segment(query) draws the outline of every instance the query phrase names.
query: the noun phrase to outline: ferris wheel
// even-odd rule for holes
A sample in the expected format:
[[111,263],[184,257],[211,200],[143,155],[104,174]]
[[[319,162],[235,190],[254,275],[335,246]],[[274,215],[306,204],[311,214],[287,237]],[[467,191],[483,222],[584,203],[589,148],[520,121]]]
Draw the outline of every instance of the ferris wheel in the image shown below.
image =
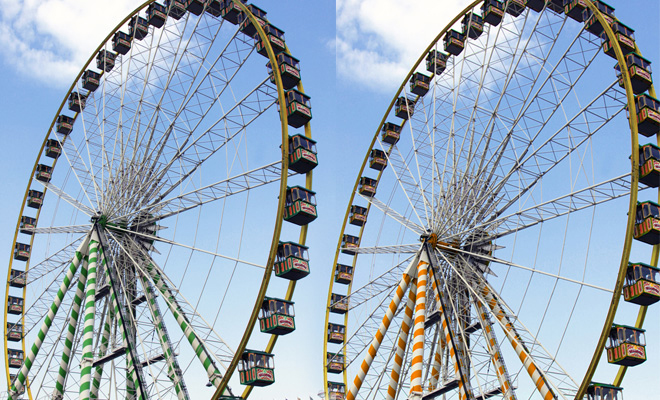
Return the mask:
[[[311,103],[302,86],[300,64],[286,46],[284,31],[273,24],[262,9],[243,0],[149,0],[121,21],[94,52],[74,81],[47,132],[30,177],[16,227],[9,264],[5,300],[5,368],[9,398],[148,399],[247,398],[255,386],[266,386],[275,382],[274,349],[278,336],[292,333],[296,327],[293,298],[296,281],[310,274],[306,243],[307,225],[317,217],[311,170],[317,165],[315,141],[311,138]],[[264,337],[256,345],[250,340],[256,324]]]
[[657,339],[646,350],[643,325],[647,308],[660,299],[658,260],[660,237],[660,208],[657,203],[660,180],[660,149],[657,142],[660,123],[660,103],[653,88],[650,63],[635,43],[634,29],[616,18],[614,8],[599,0],[475,0],[443,29],[413,65],[379,124],[356,179],[340,232],[328,293],[324,335],[323,372],[327,400],[380,399],[620,399],[624,373],[657,353]]

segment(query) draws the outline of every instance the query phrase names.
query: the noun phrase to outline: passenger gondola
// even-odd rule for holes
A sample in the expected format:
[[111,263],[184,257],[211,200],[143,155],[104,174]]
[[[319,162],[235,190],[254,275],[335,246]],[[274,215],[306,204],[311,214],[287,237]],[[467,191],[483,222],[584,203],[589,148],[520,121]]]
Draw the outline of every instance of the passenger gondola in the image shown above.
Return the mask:
[[265,297],[260,311],[259,320],[260,328],[261,332],[277,335],[285,335],[295,330],[295,322],[294,303],[288,300]]
[[375,179],[364,176],[360,178],[358,192],[362,195],[368,197],[372,197],[376,194],[377,180]]
[[337,264],[335,271],[334,281],[341,284],[349,284],[352,282],[353,274],[353,267],[351,266],[341,264]]
[[635,239],[651,245],[655,245],[660,244],[660,206],[656,203],[652,201],[645,201],[643,202],[638,202],[636,210],[636,218],[634,228],[634,237]]
[[482,4],[481,9],[484,21],[485,22],[493,26],[497,26],[501,21],[503,17],[504,13],[504,4],[499,0],[485,0]]
[[372,149],[370,153],[369,166],[373,169],[380,171],[384,170],[387,166],[388,162],[387,160],[387,156],[385,152],[379,149]]
[[300,226],[306,225],[317,218],[317,210],[316,205],[315,192],[307,189],[301,186],[295,186],[293,187],[288,187],[286,193],[284,217],[285,220]]
[[276,276],[295,281],[303,278],[308,275],[310,271],[309,264],[308,247],[292,242],[280,242],[278,246],[274,268]]
[[[634,51],[635,49],[635,41],[634,30],[619,21],[613,21],[611,25],[612,30],[624,56]],[[616,60],[616,56],[613,45],[605,33],[603,33],[603,52]]]
[[114,68],[115,64],[116,57],[116,53],[111,52],[104,49],[99,51],[96,58],[96,62],[97,68],[101,70],[106,72],[110,72]]
[[163,5],[155,2],[148,5],[147,11],[147,19],[149,24],[157,28],[161,28],[164,24],[166,20],[167,16],[167,8]]
[[626,280],[623,289],[624,300],[630,302],[640,305],[645,306],[655,303],[660,300],[660,269],[644,263],[629,263],[626,276]]
[[[284,90],[288,90],[297,86],[301,78],[299,60],[284,52],[280,52],[276,57]],[[271,83],[275,83],[273,72],[270,62],[266,64]]]
[[339,294],[331,293],[331,299],[330,312],[338,314],[345,314],[348,310],[349,302],[347,297]]
[[436,75],[440,75],[446,68],[446,63],[448,59],[449,55],[436,50],[431,50],[426,58],[426,70]]
[[299,173],[306,173],[312,170],[318,165],[316,143],[317,142],[301,134],[297,134],[289,137],[289,169]]
[[[630,76],[633,92],[636,95],[643,93],[649,89],[653,82],[652,77],[651,62],[644,58],[633,52],[628,54],[625,56],[626,66]],[[623,79],[620,67],[617,62],[615,66],[616,73],[619,80],[619,86],[624,87]]]
[[646,359],[644,329],[623,325],[614,324],[611,328],[608,341],[607,347],[606,345],[608,362],[614,364],[626,366],[634,366],[643,363]]
[[635,96],[635,101],[636,105],[638,128],[639,133],[647,137],[650,137],[657,134],[660,130],[660,101],[646,94]]
[[275,382],[274,373],[274,361],[273,354],[254,350],[245,350],[241,357],[238,368],[240,379],[240,383],[243,385],[260,386],[267,386],[272,384]]
[[[455,55],[459,55],[463,51],[465,44],[465,34],[457,31],[453,29],[448,30],[443,39],[444,50],[450,54]],[[515,0],[511,0],[509,4],[513,2]]]
[[312,119],[310,97],[296,89],[292,89],[287,91],[285,96],[286,100],[288,125],[293,127],[298,128],[304,125]]
[[367,220],[367,214],[368,210],[364,207],[356,205],[352,205],[350,210],[349,219],[349,223],[353,225],[360,226],[364,226]]
[[127,54],[131,47],[132,37],[128,34],[121,31],[117,31],[113,37],[112,44],[112,48],[114,52],[124,55]]

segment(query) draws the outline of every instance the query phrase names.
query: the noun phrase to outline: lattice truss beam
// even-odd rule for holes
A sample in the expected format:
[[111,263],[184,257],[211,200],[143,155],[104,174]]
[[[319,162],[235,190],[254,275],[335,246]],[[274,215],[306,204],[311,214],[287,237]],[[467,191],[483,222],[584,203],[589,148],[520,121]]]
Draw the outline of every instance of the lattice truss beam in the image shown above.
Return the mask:
[[[441,93],[454,93],[449,96],[420,98],[409,127],[413,147],[404,155],[396,145],[389,156],[390,165],[413,210],[404,216],[409,220],[406,226],[427,225],[447,236],[474,225],[485,217],[496,218],[527,194],[553,168],[572,153],[589,142],[590,138],[625,107],[625,93],[614,83],[571,115],[560,125],[547,123],[562,113],[561,102],[568,97],[599,51],[600,42],[589,35],[578,35],[559,59],[551,64],[549,60],[554,44],[546,31],[560,30],[563,25],[555,19],[546,19],[542,13],[529,40],[521,44],[520,35],[524,26],[511,23],[503,27],[505,40],[503,46],[479,48],[479,42],[471,44],[478,56],[456,59],[463,72],[459,86],[450,78],[451,70],[436,80],[436,86],[445,88]],[[522,80],[518,72],[529,69],[534,79]],[[490,61],[473,65],[473,58]],[[461,221],[453,220],[451,215],[461,215]],[[488,132],[478,139],[476,135],[481,132]],[[450,155],[444,153],[453,148]]]
[[[254,49],[254,41],[236,30],[223,49],[213,49],[203,43],[211,43],[219,35],[223,19],[200,18],[189,24],[184,22],[168,24],[143,41],[133,41],[130,58],[118,58],[115,68],[104,77],[102,88],[89,94],[86,107],[78,116],[77,124],[82,124],[84,132],[63,143],[63,154],[87,197],[75,201],[91,205],[78,208],[89,214],[91,208],[109,210],[107,214],[116,219],[124,218],[127,213],[137,209],[147,213],[182,184],[194,185],[189,179],[202,163],[244,132],[253,121],[277,101],[277,91],[267,78],[250,88],[243,84],[237,89],[231,84]],[[269,170],[271,164],[259,168]],[[60,190],[56,193],[61,197],[65,194]]]
[[[372,282],[353,292],[349,302],[373,301],[369,307],[373,312],[347,341],[348,345],[340,351],[349,354],[345,366],[356,365],[358,373],[354,379],[349,379],[348,399],[380,397],[390,399],[401,397],[431,399],[446,393],[459,392],[459,398],[486,398],[499,393],[507,399],[516,399],[513,384],[514,380],[531,378],[538,391],[544,396],[550,394],[566,399],[574,397],[577,385],[551,355],[517,317],[489,284],[483,275],[472,267],[467,258],[460,254],[434,251],[428,244],[414,257],[378,278],[383,283],[376,285]],[[502,355],[502,346],[512,347],[525,365],[525,372],[510,373]]]
[[[173,397],[180,399],[190,399],[182,371],[197,362],[206,370],[211,384],[218,386],[223,372],[235,353],[197,310],[178,290],[150,256],[144,239],[133,234],[106,230],[95,224],[88,233],[43,261],[32,266],[28,272],[29,283],[38,280],[46,282],[46,288],[27,309],[24,332],[28,338],[36,338],[25,358],[25,363],[12,384],[12,398],[17,399],[24,386],[36,376],[43,377],[38,389],[33,393],[36,397],[51,396],[58,398],[71,391],[95,398],[102,392],[107,396],[134,397],[138,399]],[[180,365],[177,356],[182,352],[194,355],[187,365]],[[174,342],[164,320],[176,321],[169,326],[181,331]],[[112,363],[114,374],[103,368],[108,363]],[[80,374],[80,379],[69,379],[72,374]]]

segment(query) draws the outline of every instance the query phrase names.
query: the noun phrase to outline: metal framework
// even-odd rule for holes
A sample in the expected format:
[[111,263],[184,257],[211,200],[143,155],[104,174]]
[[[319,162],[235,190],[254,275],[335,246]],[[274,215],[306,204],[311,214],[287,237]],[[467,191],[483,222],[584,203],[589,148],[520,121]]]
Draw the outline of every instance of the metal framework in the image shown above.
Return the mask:
[[[341,344],[324,337],[323,360],[326,398],[342,400],[342,396],[328,390],[328,382],[343,382],[347,399],[431,399],[542,398],[583,399],[598,367],[619,387],[626,369],[623,365],[615,375],[601,356],[615,317],[631,253],[636,257],[650,257],[650,265],[657,266],[659,245],[632,244],[638,194],[652,195],[658,190],[639,184],[638,117],[631,79],[621,46],[610,24],[615,19],[589,0],[577,4],[604,30],[601,37],[586,30],[565,14],[575,1],[560,10],[554,2],[509,1],[474,1],[444,28],[411,68],[380,123],[357,176],[340,233],[328,295],[325,324],[343,324],[346,332]],[[409,260],[428,260],[429,281],[421,303],[419,287],[409,294],[416,311],[412,327],[411,304],[391,306],[406,295],[397,284]],[[625,233],[623,250],[618,268],[592,253],[595,242],[612,242],[598,216],[622,214],[615,226]],[[630,152],[612,151],[612,130],[618,130],[630,127]],[[602,51],[602,41],[611,41],[621,78],[601,72],[611,67]],[[584,345],[596,345],[590,364],[569,362],[572,352],[585,352]],[[349,217],[354,204],[367,209],[368,223],[355,224]],[[331,354],[340,354],[344,362],[339,379],[328,367]],[[373,148],[385,153],[386,168],[370,166]],[[428,90],[412,92],[420,72],[428,76]],[[361,177],[375,178],[376,194],[362,191]],[[352,268],[351,281],[335,279],[340,265]],[[441,69],[434,68],[433,52],[450,53]],[[388,135],[386,121],[401,127],[396,139]],[[620,156],[620,161],[598,160],[598,152]],[[635,327],[642,327],[647,307],[641,305]],[[338,303],[346,304],[346,312],[337,312]],[[595,264],[601,279],[594,279]],[[381,317],[389,329],[383,333]],[[652,84],[648,95],[656,97]],[[462,31],[456,26],[463,19]]]
[[[312,171],[301,174],[289,170],[289,110],[280,67],[265,71],[263,55],[272,66],[280,66],[270,34],[263,29],[268,19],[254,17],[251,7],[240,1],[170,2],[168,6],[148,0],[120,22],[89,58],[64,98],[40,148],[19,215],[9,263],[5,304],[5,372],[10,397],[97,398],[124,397],[137,399],[237,395],[238,378],[234,371],[249,341],[271,277],[283,223],[288,179],[301,180],[300,185],[312,190]],[[101,71],[96,88],[86,80],[95,58]],[[17,243],[29,243],[29,254],[25,260],[12,255]],[[73,114],[70,129],[60,123],[67,101]],[[10,298],[22,298],[21,312],[8,315]],[[20,346],[24,361],[16,371],[9,360]],[[22,334],[16,343],[8,341],[8,332],[19,324]],[[43,163],[51,167],[49,177],[34,175]],[[292,300],[296,282],[292,280],[282,298]],[[298,242],[304,246],[308,227],[300,225]],[[312,139],[308,120],[300,125],[305,137]],[[265,352],[272,352],[278,335],[271,335]],[[48,151],[54,139],[59,150],[55,157]],[[263,136],[279,125],[281,135]],[[15,271],[25,278],[24,284],[16,285]],[[31,200],[35,190],[41,192],[38,205]],[[247,398],[253,388],[248,384],[240,397]],[[35,219],[28,227],[21,220],[25,215]],[[231,314],[232,326],[220,322]],[[252,25],[255,34],[243,33]],[[301,81],[296,88],[304,95]]]

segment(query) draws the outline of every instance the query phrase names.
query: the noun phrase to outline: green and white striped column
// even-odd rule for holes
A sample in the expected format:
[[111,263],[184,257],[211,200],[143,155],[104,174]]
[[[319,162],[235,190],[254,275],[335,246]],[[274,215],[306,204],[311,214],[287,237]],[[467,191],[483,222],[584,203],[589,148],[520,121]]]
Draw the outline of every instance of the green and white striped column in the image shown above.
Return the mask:
[[[113,326],[115,317],[113,307],[108,299],[105,303],[105,318],[103,322],[103,333],[102,333],[98,356],[100,358],[106,355],[109,344],[109,340],[111,332],[111,327]],[[104,364],[100,364],[94,368],[94,373],[90,390],[90,395],[91,399],[98,399],[98,392],[103,371]],[[106,264],[106,259],[104,255],[103,247],[100,247],[101,266],[101,270],[105,272]]]
[[53,398],[63,398],[64,392],[64,386],[69,369],[69,365],[73,343],[78,323],[80,309],[84,295],[88,272],[88,256],[85,255],[78,280],[77,289],[74,297],[73,304],[66,332],[65,344],[62,355],[56,385],[53,394]]
[[178,362],[172,351],[170,339],[159,311],[150,281],[144,275],[140,274],[145,294],[147,298],[147,304],[152,316],[153,320],[168,367],[168,375],[172,381],[179,400],[188,400],[189,397]]
[[10,398],[16,399],[25,386],[26,378],[29,371],[34,361],[58,311],[65,294],[67,292],[80,263],[83,257],[83,251],[88,244],[89,238],[88,236],[80,245],[76,251],[58,291],[53,301],[35,341],[31,348],[17,377],[10,389]]
[[[138,373],[133,355],[133,347],[134,345],[131,341],[126,330],[126,322],[123,318],[120,310],[120,306],[117,295],[117,289],[115,285],[117,285],[110,272],[110,268],[106,268],[105,271],[110,287],[110,294],[115,316],[118,318],[118,324],[125,346],[126,344],[127,380],[127,398],[130,398],[138,400],[147,400],[145,389],[141,383],[141,378]],[[135,395],[131,396],[128,392],[128,381],[132,382],[135,389]]]
[[[113,325],[115,316],[113,307],[109,301],[106,301],[106,318],[104,322],[103,333],[101,337],[101,340],[98,357],[101,358],[107,354],[107,350],[109,346],[109,340],[111,332],[111,328]],[[103,371],[104,364],[100,364],[95,369],[92,381],[92,385],[90,391],[90,396],[93,400],[98,398],[98,392]]]
[[160,271],[155,265],[150,263],[146,265],[147,271],[158,289],[166,299],[167,304],[180,327],[206,371],[210,381],[216,387],[220,386],[221,378],[221,374],[215,364],[212,356],[205,347],[191,326],[189,321],[184,312],[179,305],[171,290],[162,278]]
[[85,300],[85,311],[83,324],[82,345],[82,357],[81,362],[79,400],[90,400],[91,372],[94,359],[93,343],[94,337],[94,325],[96,305],[95,299],[96,295],[97,268],[99,257],[99,239],[96,230],[94,230],[90,241],[88,257],[89,257],[87,284]]

